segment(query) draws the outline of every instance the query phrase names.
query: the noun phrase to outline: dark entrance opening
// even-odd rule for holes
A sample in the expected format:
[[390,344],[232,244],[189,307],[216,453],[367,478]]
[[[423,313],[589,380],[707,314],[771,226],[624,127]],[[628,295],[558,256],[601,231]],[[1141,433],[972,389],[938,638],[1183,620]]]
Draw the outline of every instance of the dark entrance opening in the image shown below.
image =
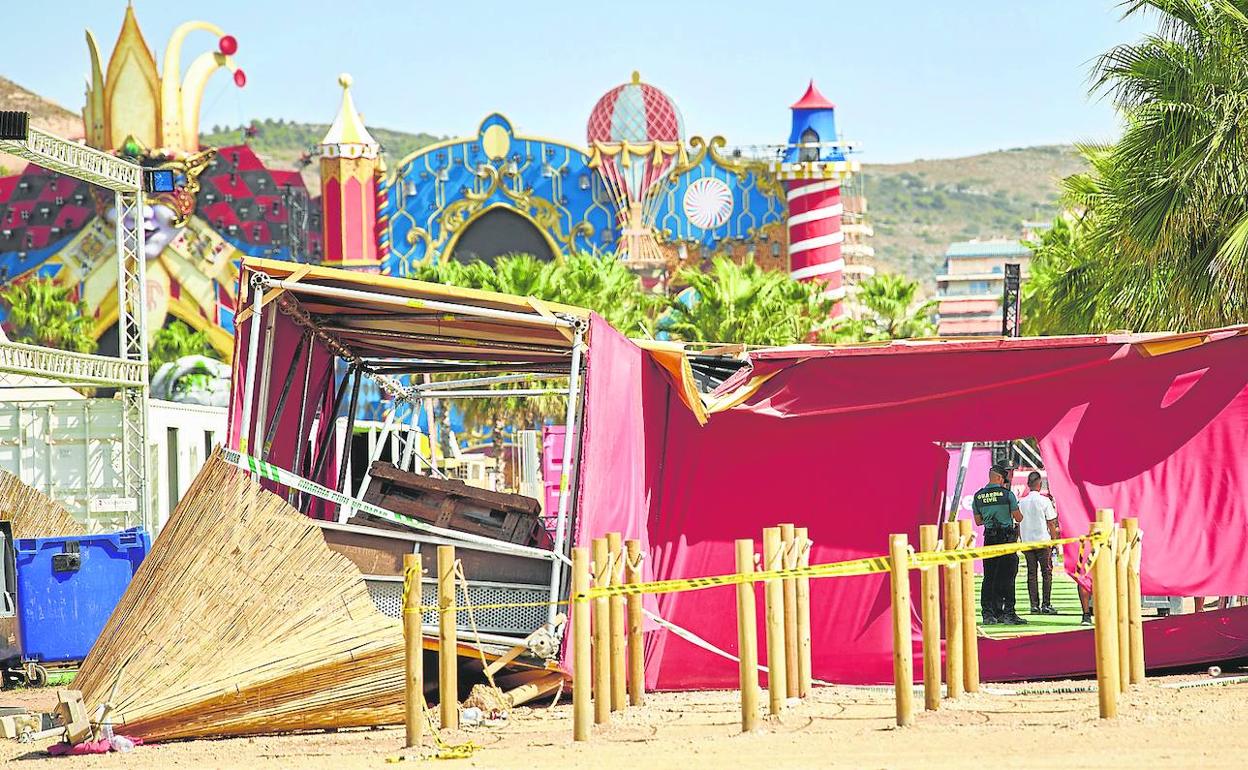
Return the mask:
[[489,210],[470,224],[456,243],[452,258],[463,262],[477,260],[492,264],[497,257],[512,253],[527,253],[543,261],[552,261],[556,258],[549,243],[539,230],[527,219],[509,208],[500,207]]

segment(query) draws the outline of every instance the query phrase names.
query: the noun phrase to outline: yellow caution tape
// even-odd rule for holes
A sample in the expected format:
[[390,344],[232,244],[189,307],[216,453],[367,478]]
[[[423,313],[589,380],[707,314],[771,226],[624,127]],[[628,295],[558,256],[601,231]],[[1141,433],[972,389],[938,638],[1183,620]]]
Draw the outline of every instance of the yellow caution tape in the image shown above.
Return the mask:
[[[475,611],[518,608],[531,608],[567,605],[574,602],[611,596],[672,593],[777,579],[842,577],[886,573],[891,571],[890,559],[886,555],[860,559],[792,568],[627,584],[596,586],[570,600],[458,605],[446,608],[422,605],[407,612],[422,613],[448,611]],[[1017,553],[1079,543],[1080,551],[1076,566],[1077,573],[1083,574],[1095,560],[1101,546],[1108,542],[1109,536],[1099,533],[1092,533],[1087,535],[1033,542],[1019,542],[969,548],[911,553],[908,565],[910,569],[922,569],[980,559],[987,559]],[[1091,549],[1085,564],[1084,551],[1090,544]]]
[[670,593],[765,580],[801,577],[840,577],[889,572],[889,557],[879,556],[850,561],[822,564],[801,568],[794,568],[693,578],[675,579],[642,583],[593,587],[586,594],[574,596],[574,600],[588,599],[617,595]]
[[[671,593],[769,580],[805,577],[811,578],[855,576],[890,572],[891,566],[887,555],[848,561],[813,565],[804,567],[648,582],[642,583],[593,587],[585,593],[573,597],[573,601],[578,601],[616,595]],[[1053,547],[1076,542],[1090,542],[1097,546],[1106,541],[1107,537],[1098,533],[1083,536],[1025,543],[1010,543],[954,550],[945,550],[911,554],[909,566],[913,568],[924,568]]]
[[545,607],[566,605],[570,604],[570,600],[560,600],[558,601],[544,601],[509,603],[499,603],[472,605],[457,605],[444,608],[437,606],[430,606],[422,605],[408,611],[415,614],[444,611],[450,612],[477,611],[500,609]]
[[1081,536],[1033,542],[1023,542],[1009,543],[947,551],[919,552],[911,555],[911,568],[922,568],[978,559],[986,559],[1021,552],[1045,549],[1082,541],[1103,542],[1106,538],[1098,533]]

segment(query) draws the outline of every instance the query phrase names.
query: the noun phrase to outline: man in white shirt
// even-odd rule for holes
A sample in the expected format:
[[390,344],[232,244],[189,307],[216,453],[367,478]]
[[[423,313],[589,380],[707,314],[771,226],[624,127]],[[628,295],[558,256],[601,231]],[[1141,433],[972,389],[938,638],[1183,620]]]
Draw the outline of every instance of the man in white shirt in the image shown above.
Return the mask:
[[[1057,538],[1057,516],[1054,506],[1048,497],[1041,493],[1042,475],[1034,470],[1028,477],[1028,494],[1018,502],[1023,516],[1020,525],[1020,542],[1038,542]],[[1024,552],[1027,568],[1027,578],[1031,613],[1054,615],[1058,612],[1051,604],[1052,574],[1052,548],[1045,547]],[[1037,585],[1037,572],[1041,573],[1043,586],[1042,602]]]

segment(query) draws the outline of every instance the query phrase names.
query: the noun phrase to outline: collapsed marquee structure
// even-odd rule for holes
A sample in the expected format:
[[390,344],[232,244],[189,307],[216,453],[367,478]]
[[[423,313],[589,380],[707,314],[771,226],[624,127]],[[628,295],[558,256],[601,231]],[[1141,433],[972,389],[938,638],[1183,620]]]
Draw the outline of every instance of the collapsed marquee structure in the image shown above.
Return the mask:
[[[524,377],[568,376],[567,482],[560,500],[553,550],[528,554],[549,569],[548,599],[566,598],[568,547],[614,530],[643,541],[646,581],[733,572],[733,541],[784,519],[810,528],[816,564],[880,554],[890,532],[910,532],[939,518],[949,457],[940,442],[1038,438],[1065,533],[1085,532],[1098,507],[1137,517],[1149,538],[1142,569],[1143,590],[1148,594],[1217,595],[1248,593],[1248,574],[1239,559],[1248,531],[1248,471],[1241,459],[1248,417],[1248,326],[1188,334],[1125,334],[1060,338],[905,342],[830,348],[805,346],[747,352],[743,357],[690,355],[676,346],[632,341],[582,309],[544,305],[534,300],[275,261],[247,260],[242,276],[252,294],[239,320],[231,445],[333,488],[338,474],[336,446],[311,428],[329,423],[345,388],[333,383],[331,360],[344,358],[400,401],[414,395],[389,380],[396,373],[462,371],[469,390],[506,371]],[[713,591],[647,597],[647,609],[663,621],[647,634],[647,685],[663,689],[732,686],[737,667],[706,649],[736,650],[731,594]],[[814,582],[814,676],[847,684],[887,681],[892,671],[886,583],[878,575]],[[1150,666],[1248,654],[1248,627],[1236,609],[1215,640],[1203,630],[1208,618],[1176,617],[1148,622],[1152,635],[1169,639],[1150,648]],[[1075,632],[1047,639],[980,641],[986,679],[1071,675],[1089,668],[1092,655],[1012,655],[1015,646],[1091,646],[1091,635]],[[333,506],[308,499],[304,513],[335,519]],[[471,542],[469,548],[504,553],[514,545]],[[691,645],[666,624],[687,630],[709,644]],[[903,469],[911,485],[895,483]],[[454,543],[455,532],[435,535]]]

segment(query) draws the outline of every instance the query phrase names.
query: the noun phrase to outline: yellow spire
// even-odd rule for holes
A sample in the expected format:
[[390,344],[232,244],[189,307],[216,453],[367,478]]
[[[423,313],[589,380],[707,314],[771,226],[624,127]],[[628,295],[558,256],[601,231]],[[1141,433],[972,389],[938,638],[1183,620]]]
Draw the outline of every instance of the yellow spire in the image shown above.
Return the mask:
[[144,148],[158,146],[158,127],[160,123],[159,100],[159,81],[155,60],[140,31],[132,6],[128,5],[120,31],[107,67],[103,105],[105,114],[104,137],[105,149],[114,149],[132,135]]
[[380,147],[368,131],[361,117],[356,110],[350,92],[350,87],[353,81],[349,74],[344,73],[339,76],[338,81],[343,90],[342,100],[338,114],[321,143],[321,154],[325,157],[376,157]]

